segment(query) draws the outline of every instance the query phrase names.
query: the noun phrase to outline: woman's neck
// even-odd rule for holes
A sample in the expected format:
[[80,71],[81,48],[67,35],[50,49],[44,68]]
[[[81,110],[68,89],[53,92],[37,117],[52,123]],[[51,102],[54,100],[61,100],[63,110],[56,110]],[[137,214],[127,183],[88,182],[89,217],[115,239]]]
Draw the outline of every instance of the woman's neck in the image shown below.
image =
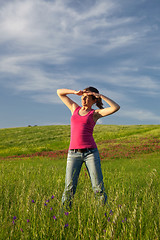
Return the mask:
[[84,111],[90,111],[91,109],[91,107],[84,106],[83,105],[81,109]]

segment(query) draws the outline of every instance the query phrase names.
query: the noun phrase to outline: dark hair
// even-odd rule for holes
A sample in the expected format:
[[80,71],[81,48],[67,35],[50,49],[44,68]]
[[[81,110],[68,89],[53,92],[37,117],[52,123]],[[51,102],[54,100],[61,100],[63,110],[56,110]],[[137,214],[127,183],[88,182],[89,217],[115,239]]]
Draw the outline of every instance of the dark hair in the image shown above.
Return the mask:
[[[103,109],[103,105],[102,100],[99,96],[99,98],[97,98],[96,97],[92,95],[92,99],[95,100],[96,99],[96,106],[101,109]],[[85,88],[84,90],[91,92],[99,93],[99,91],[95,88],[90,86],[90,87]]]

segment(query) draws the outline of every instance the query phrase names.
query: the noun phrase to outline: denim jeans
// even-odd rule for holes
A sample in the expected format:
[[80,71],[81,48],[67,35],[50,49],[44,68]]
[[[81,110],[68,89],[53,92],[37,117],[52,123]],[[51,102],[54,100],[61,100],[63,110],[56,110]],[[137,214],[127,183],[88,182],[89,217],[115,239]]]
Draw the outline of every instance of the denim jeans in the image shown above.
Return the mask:
[[89,150],[83,153],[77,151],[77,152],[70,150],[68,152],[65,182],[65,188],[62,197],[62,204],[71,207],[72,202],[74,194],[75,194],[79,175],[83,163],[85,163],[87,169],[91,180],[92,186],[93,192],[94,190],[95,195],[101,202],[105,204],[107,200],[107,196],[105,192],[102,173],[100,160],[99,153],[97,148]]

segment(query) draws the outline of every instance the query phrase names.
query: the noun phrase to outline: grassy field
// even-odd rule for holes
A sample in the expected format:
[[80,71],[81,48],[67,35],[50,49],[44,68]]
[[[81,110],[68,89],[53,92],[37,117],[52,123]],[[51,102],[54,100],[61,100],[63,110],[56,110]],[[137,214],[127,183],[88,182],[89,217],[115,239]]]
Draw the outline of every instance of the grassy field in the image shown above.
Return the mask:
[[[70,137],[70,126],[60,125],[62,126],[43,126],[45,127],[40,126],[19,128],[0,129],[0,157],[5,156],[28,154],[39,152],[48,151],[63,150],[68,148]],[[94,136],[95,140],[98,145],[98,147],[102,147],[104,141],[105,147],[107,141],[119,140],[120,143],[122,139],[131,139],[132,136],[136,138],[141,136],[142,137],[150,137],[151,136],[159,139],[160,133],[160,125],[153,125],[123,126],[102,125],[98,125],[95,127]]]
[[122,126],[117,126],[97,125],[95,129],[94,136],[100,152],[104,181],[109,203],[111,208],[99,205],[93,194],[89,177],[84,165],[80,175],[76,194],[71,212],[66,212],[62,215],[58,215],[61,203],[61,198],[64,187],[65,171],[67,150],[69,142],[70,130],[70,126],[56,126],[34,127],[7,129],[0,129],[0,173],[1,189],[0,220],[1,228],[0,239],[37,239],[105,239],[135,239],[150,240],[159,239],[160,233],[160,133],[160,125]]

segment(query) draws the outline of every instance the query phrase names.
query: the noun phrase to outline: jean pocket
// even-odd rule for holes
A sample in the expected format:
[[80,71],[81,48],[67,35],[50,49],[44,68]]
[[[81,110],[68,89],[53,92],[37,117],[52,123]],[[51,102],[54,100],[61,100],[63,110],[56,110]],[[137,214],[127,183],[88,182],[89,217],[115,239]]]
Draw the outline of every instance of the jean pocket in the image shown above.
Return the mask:
[[94,153],[98,151],[97,148],[94,148],[89,150],[91,153]]
[[71,150],[68,150],[68,155],[72,155],[76,153],[75,152]]

